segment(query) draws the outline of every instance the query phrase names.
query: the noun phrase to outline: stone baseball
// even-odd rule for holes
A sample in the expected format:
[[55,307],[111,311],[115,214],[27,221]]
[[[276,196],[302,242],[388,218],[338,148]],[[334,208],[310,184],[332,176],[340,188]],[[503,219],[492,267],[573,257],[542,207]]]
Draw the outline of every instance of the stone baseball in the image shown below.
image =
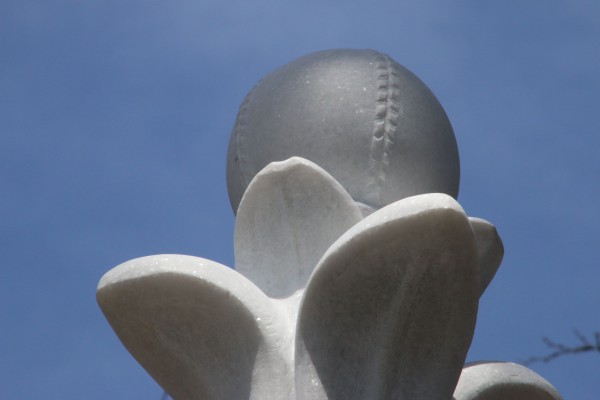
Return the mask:
[[413,195],[436,192],[444,193],[457,198],[460,174],[458,150],[452,127],[440,103],[420,79],[386,55],[372,50],[352,50],[342,49],[318,52],[299,58],[267,75],[253,88],[242,103],[230,140],[227,164],[227,182],[232,209],[236,212],[243,193],[254,176],[269,163],[299,156],[312,161],[326,170],[346,189],[355,201],[374,209],[378,209],[397,200]]

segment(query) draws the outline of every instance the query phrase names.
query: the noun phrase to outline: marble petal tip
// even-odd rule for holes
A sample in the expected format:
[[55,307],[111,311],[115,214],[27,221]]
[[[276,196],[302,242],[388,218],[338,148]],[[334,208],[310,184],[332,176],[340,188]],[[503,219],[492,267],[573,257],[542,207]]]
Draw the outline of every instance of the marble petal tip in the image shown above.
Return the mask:
[[[374,212],[364,219],[361,224],[357,224],[344,234],[345,240],[361,231],[373,226],[383,225],[410,216],[414,216],[424,213],[438,212],[452,213],[458,215],[467,219],[465,212],[460,204],[452,197],[446,194],[440,193],[428,193],[409,197],[402,199]],[[335,246],[332,246],[329,250],[333,251]],[[340,243],[344,242],[341,239]]]
[[479,267],[481,294],[482,295],[494,277],[502,261],[504,253],[504,246],[495,226],[482,218],[468,217],[474,232],[478,249],[479,259],[478,263]]
[[299,165],[303,165],[312,168],[322,170],[318,165],[304,158],[296,156],[294,156],[282,161],[274,161],[269,164],[262,170],[258,173],[261,174],[268,173],[276,171],[282,171]]
[[270,163],[255,176],[243,196],[238,209],[234,237],[235,263],[236,269],[252,281],[268,295],[275,298],[286,298],[303,289],[317,262],[327,248],[332,243],[344,232],[362,218],[361,210],[341,185],[323,169],[312,162],[299,157],[293,157],[284,161]]
[[435,209],[446,209],[455,211],[461,214],[466,215],[461,205],[452,197],[443,193],[429,193],[408,197],[391,204],[376,212],[387,210],[384,212],[397,214],[398,216],[403,215],[415,214],[429,211]]
[[228,267],[212,261],[198,257],[176,254],[160,254],[136,258],[125,262],[113,268],[103,275],[100,280],[97,287],[97,293],[101,292],[105,289],[115,285],[126,281],[144,278],[155,275],[171,273],[205,279],[216,282],[222,280],[222,274],[230,274],[233,270]]
[[423,400],[449,398],[457,382],[473,335],[478,305],[479,283],[477,275],[477,252],[471,227],[461,207],[452,197],[442,194],[427,194],[404,199],[383,208],[360,221],[334,243],[320,260],[308,283],[300,308],[296,340],[296,392],[299,399],[401,399]]
[[533,371],[521,365],[508,362],[476,362],[465,365],[454,393],[454,400],[495,400],[499,399],[522,400],[564,400],[558,391],[545,379]]
[[125,280],[146,276],[158,272],[162,272],[169,268],[173,268],[173,265],[186,259],[192,257],[186,256],[165,254],[163,255],[152,255],[129,260],[111,269],[102,276],[97,287],[97,291],[109,286]]
[[176,255],[159,255],[135,259],[117,266],[101,279],[97,294],[98,304],[120,340],[134,357],[173,398],[192,398],[217,400],[242,399],[287,399],[293,387],[291,380],[291,362],[288,348],[292,343],[286,319],[270,299],[248,280],[234,270],[212,261],[196,257]]

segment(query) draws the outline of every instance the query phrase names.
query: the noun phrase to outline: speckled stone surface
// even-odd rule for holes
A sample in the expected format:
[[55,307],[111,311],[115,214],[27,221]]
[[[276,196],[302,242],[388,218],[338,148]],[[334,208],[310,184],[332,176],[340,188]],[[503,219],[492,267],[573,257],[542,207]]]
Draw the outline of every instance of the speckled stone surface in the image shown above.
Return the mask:
[[474,362],[466,365],[462,373],[454,394],[454,400],[562,400],[562,396],[558,392],[549,382],[533,371],[521,365],[508,362]]
[[98,285],[97,297],[100,308],[126,348],[173,399],[230,400],[420,400],[447,399],[462,400],[561,400],[553,386],[527,368],[509,363],[479,363],[463,366],[474,331],[479,299],[494,276],[503,258],[503,244],[493,224],[467,215],[456,200],[459,181],[458,153],[452,127],[435,97],[419,79],[385,55],[371,50],[331,50],[302,57],[266,76],[250,93],[241,107],[229,146],[227,177],[231,204],[237,214],[234,241],[236,271],[210,260],[182,255],[158,255],[129,260],[106,273]]
[[259,171],[271,162],[298,156],[312,161],[327,171],[345,188],[355,201],[377,209],[405,197],[424,193],[441,192],[457,197],[460,171],[457,145],[451,125],[442,107],[433,94],[419,78],[386,55],[372,50],[339,49],[319,52],[302,57],[265,76],[249,93],[241,106],[230,141],[227,165],[227,183],[232,207],[235,213],[247,185]]
[[208,400],[253,399],[281,400],[293,398],[293,379],[290,348],[292,340],[284,313],[251,282],[230,268],[206,259],[179,255],[159,255],[135,259],[122,264],[109,271],[100,281],[97,292],[98,303],[122,343],[151,376],[175,399],[204,399]]
[[477,253],[474,236],[467,217],[457,202],[445,194],[428,194],[403,199],[374,213],[353,227],[329,248],[317,266],[309,282],[300,308],[296,340],[296,369],[297,399],[357,400],[362,399],[407,399],[415,400],[450,399],[470,345],[475,325],[480,288],[477,273]]
[[295,157],[285,161],[271,163],[255,176],[243,197],[236,220],[235,235],[235,269],[250,279],[268,295],[275,298],[286,298],[303,289],[317,263],[327,248],[348,229],[363,218],[359,209],[347,192],[328,174],[315,164],[302,158]]
[[484,295],[483,294],[495,275],[502,261],[504,253],[504,249],[502,241],[494,225],[487,221],[480,218],[468,217],[474,232],[478,249],[478,259],[480,283],[480,295]]

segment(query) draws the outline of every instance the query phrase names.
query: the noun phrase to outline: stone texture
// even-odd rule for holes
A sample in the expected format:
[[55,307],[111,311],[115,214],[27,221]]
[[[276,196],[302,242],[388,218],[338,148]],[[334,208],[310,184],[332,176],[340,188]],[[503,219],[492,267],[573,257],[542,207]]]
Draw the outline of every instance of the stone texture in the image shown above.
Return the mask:
[[459,161],[454,133],[444,111],[432,93],[417,77],[384,54],[370,50],[332,50],[307,55],[266,76],[248,95],[240,109],[229,146],[227,176],[231,205],[237,214],[234,243],[236,271],[209,260],[189,256],[163,255],[133,259],[109,271],[100,281],[96,299],[119,338],[136,359],[174,399],[231,400],[451,400],[454,389],[454,400],[557,400],[561,397],[545,380],[523,367],[505,363],[482,363],[462,367],[474,332],[479,297],[486,290],[503,258],[503,244],[493,225],[482,219],[467,217],[458,203]]
[[562,400],[561,396],[555,388],[543,378],[526,367],[517,364],[506,362],[480,362],[465,365],[454,394],[454,400]]
[[300,58],[267,75],[249,93],[240,108],[229,146],[227,165],[227,182],[232,208],[236,212],[242,195],[255,175],[269,163],[297,156],[313,161],[334,177],[356,201],[377,209],[405,197],[425,193],[442,192],[457,197],[460,172],[457,145],[451,125],[441,105],[426,85],[413,74],[386,55],[372,50],[339,49],[314,53]]
[[292,340],[285,317],[277,306],[247,279],[229,268],[209,260],[182,255],[158,255],[131,260],[114,268],[103,277],[98,286],[97,300],[107,319],[126,348],[156,381],[175,399],[231,400],[235,399],[272,400],[287,400],[293,398],[293,374],[291,366],[291,354]]
[[477,251],[471,226],[461,207],[451,197],[441,194],[428,194],[404,199],[377,211],[354,226],[329,248],[317,266],[307,286],[300,308],[297,327],[295,364],[297,399],[315,400],[388,399],[421,400],[450,399],[464,362],[474,330],[480,289],[477,270]]
[[237,272],[217,263],[201,258],[177,255],[160,255],[131,260],[109,271],[99,282],[97,300],[120,340],[147,371],[174,399],[265,399],[269,400],[414,399],[449,398],[456,383],[473,333],[478,299],[502,259],[502,243],[490,222],[466,216],[456,201],[444,194],[428,194],[405,198],[363,218],[360,208],[340,184],[324,170],[308,160],[295,157],[285,161],[272,163],[255,176],[240,204],[235,231],[235,249]]
[[478,252],[478,261],[480,277],[480,295],[484,295],[483,294],[495,275],[502,261],[504,253],[504,249],[502,241],[494,225],[487,221],[480,218],[468,217],[475,235]]
[[243,197],[237,214],[235,230],[235,265],[237,270],[251,280],[269,296],[277,298],[286,298],[303,289],[315,266],[327,248],[347,230],[362,218],[360,210],[345,190],[324,170],[308,160],[295,157],[286,161],[271,163],[255,176]]

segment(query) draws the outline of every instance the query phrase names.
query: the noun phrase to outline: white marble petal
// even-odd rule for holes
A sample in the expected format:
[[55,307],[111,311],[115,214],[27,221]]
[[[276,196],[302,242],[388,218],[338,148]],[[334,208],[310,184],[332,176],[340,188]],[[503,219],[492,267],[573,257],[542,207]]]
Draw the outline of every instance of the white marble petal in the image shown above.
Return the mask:
[[235,231],[235,266],[237,270],[251,280],[268,295],[275,298],[286,298],[303,289],[316,264],[326,250],[339,236],[362,218],[361,211],[341,185],[324,170],[310,161],[297,157],[293,157],[285,161],[271,163],[255,176],[245,192],[238,209]]
[[363,400],[393,399],[416,400],[450,399],[461,371],[474,331],[479,295],[477,252],[473,231],[460,205],[449,196],[441,194],[427,194],[404,199],[377,211],[354,226],[329,248],[317,266],[307,286],[300,308],[296,338],[296,399]]
[[508,362],[479,362],[466,365],[461,375],[454,394],[454,400],[562,400],[562,396],[549,382],[531,370],[523,366]]
[[249,281],[229,268],[212,261],[194,257],[177,255],[158,255],[131,260],[112,269],[99,281],[97,300],[107,319],[126,348],[162,387],[175,399],[230,400],[234,399],[287,400],[293,396],[293,377],[290,348],[292,344],[283,315],[264,294]]
[[480,284],[481,290],[480,295],[482,295],[495,275],[502,261],[504,253],[504,249],[502,241],[494,225],[484,219],[471,217],[469,219],[475,235],[479,256]]

